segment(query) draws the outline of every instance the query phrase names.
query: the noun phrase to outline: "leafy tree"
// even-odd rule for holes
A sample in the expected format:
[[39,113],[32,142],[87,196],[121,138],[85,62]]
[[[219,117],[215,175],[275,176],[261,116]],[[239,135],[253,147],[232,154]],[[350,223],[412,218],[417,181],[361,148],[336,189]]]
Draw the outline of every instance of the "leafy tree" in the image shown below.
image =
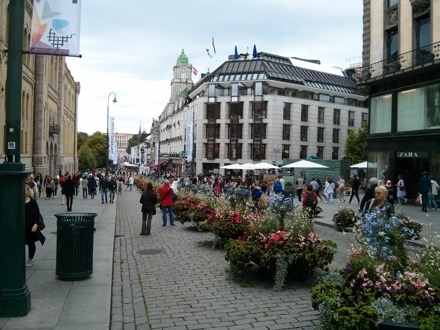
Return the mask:
[[87,133],[83,132],[78,132],[77,135],[77,150],[79,151],[84,144],[85,144],[89,137],[89,135]]
[[106,158],[107,146],[107,140],[105,135],[98,131],[99,132],[96,132],[87,140],[86,145],[90,148],[94,155],[96,161],[96,165],[99,167],[105,167]]
[[136,146],[139,144],[139,136],[137,135],[133,135],[131,139],[129,139],[127,143],[128,145],[126,151],[129,154],[131,154],[131,147]]
[[95,156],[93,152],[90,147],[86,144],[85,144],[79,149],[78,153],[78,157],[79,169],[83,170],[88,169],[95,168],[97,163],[96,162]]
[[351,131],[348,136],[345,145],[345,156],[353,163],[358,163],[367,160],[368,153],[367,140],[366,141],[368,130],[368,125],[365,121],[357,131]]

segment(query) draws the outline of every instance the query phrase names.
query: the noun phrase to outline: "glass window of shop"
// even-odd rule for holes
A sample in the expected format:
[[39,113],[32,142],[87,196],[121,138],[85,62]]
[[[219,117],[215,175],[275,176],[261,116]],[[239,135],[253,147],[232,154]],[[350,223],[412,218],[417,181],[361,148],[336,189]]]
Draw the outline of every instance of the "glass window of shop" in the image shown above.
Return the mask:
[[391,131],[391,124],[392,102],[392,94],[388,94],[372,98],[371,102],[370,117],[370,134],[381,133],[386,133]]
[[403,91],[398,93],[398,111],[397,130],[401,132],[406,131],[433,129],[440,129],[440,84],[435,85]]
[[391,178],[391,174],[389,172],[390,156],[389,152],[385,151],[383,152],[369,152],[368,157],[368,163],[367,176],[368,178],[375,177],[379,180],[382,180],[385,185],[386,180]]

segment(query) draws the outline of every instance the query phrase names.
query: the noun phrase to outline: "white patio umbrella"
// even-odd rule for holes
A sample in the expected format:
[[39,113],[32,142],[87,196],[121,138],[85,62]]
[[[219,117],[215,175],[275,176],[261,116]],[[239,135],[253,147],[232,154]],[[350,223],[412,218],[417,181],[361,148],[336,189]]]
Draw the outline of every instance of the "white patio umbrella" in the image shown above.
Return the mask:
[[244,165],[243,163],[241,169],[246,170],[251,170],[255,169],[254,166],[254,164],[250,163],[245,163]]
[[265,162],[261,162],[261,163],[254,164],[253,167],[255,169],[279,169],[279,167]]
[[359,168],[366,169],[368,167],[372,168],[376,168],[377,166],[377,164],[375,163],[365,161],[363,162],[351,165],[350,167],[353,168]]
[[323,165],[305,160],[301,160],[296,162],[282,166],[282,168],[328,168],[328,167]]
[[229,165],[221,166],[220,168],[224,169],[237,170],[242,170],[243,168],[242,169],[242,164],[231,164]]
[[353,168],[367,168],[368,166],[368,162],[366,161],[363,162],[354,164],[349,167]]

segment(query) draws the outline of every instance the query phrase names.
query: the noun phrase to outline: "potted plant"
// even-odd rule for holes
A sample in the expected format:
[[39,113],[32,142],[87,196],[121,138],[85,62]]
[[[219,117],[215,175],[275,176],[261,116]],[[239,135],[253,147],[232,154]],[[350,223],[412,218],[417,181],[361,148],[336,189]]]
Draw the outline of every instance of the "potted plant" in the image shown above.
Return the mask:
[[405,246],[407,238],[414,238],[415,232],[405,227],[404,222],[395,216],[388,217],[380,213],[373,212],[365,216],[360,226],[362,234],[360,245],[352,248],[347,265],[340,271],[336,271],[326,274],[319,280],[319,284],[312,288],[312,305],[320,314],[321,329],[364,329],[385,328],[385,323],[392,322],[394,327],[407,328],[436,329],[440,328],[440,284],[438,268],[440,261],[440,251],[438,247],[438,235],[434,235],[437,239],[423,251],[423,255],[418,259],[410,259]]
[[335,228],[337,231],[341,231],[348,227],[353,227],[359,220],[360,222],[360,217],[352,208],[348,207],[343,207],[338,210],[338,212],[333,215],[332,221],[334,222]]
[[317,234],[313,232],[313,221],[304,213],[297,211],[284,228],[279,229],[279,219],[270,215],[266,216],[249,227],[247,232],[236,240],[230,239],[226,245],[226,258],[230,263],[230,270],[233,275],[240,276],[256,265],[272,274],[274,278],[274,291],[281,291],[288,273],[295,274],[303,278],[310,275],[317,269],[327,270],[328,265],[332,262],[333,256],[336,251],[336,244],[330,241],[322,241]]

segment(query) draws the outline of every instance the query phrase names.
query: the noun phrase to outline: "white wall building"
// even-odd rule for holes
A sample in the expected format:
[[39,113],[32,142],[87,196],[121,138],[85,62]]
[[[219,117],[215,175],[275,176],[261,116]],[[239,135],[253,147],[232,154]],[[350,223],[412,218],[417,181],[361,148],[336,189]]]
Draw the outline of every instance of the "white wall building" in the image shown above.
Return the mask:
[[[220,166],[233,163],[255,163],[263,161],[282,166],[284,160],[303,158],[314,156],[323,159],[342,159],[344,155],[344,147],[349,131],[359,129],[363,121],[367,120],[368,110],[365,106],[366,96],[360,92],[351,76],[333,74],[293,65],[289,58],[260,52],[256,58],[243,55],[236,59],[232,57],[213,72],[206,75],[191,89],[185,103],[175,102],[173,109],[166,108],[157,121],[160,144],[159,158],[165,165],[163,169],[177,172],[185,170],[193,174],[200,173],[207,174],[217,170]],[[191,137],[187,130],[192,123],[194,144],[188,143]],[[193,146],[192,155],[187,153]]]

